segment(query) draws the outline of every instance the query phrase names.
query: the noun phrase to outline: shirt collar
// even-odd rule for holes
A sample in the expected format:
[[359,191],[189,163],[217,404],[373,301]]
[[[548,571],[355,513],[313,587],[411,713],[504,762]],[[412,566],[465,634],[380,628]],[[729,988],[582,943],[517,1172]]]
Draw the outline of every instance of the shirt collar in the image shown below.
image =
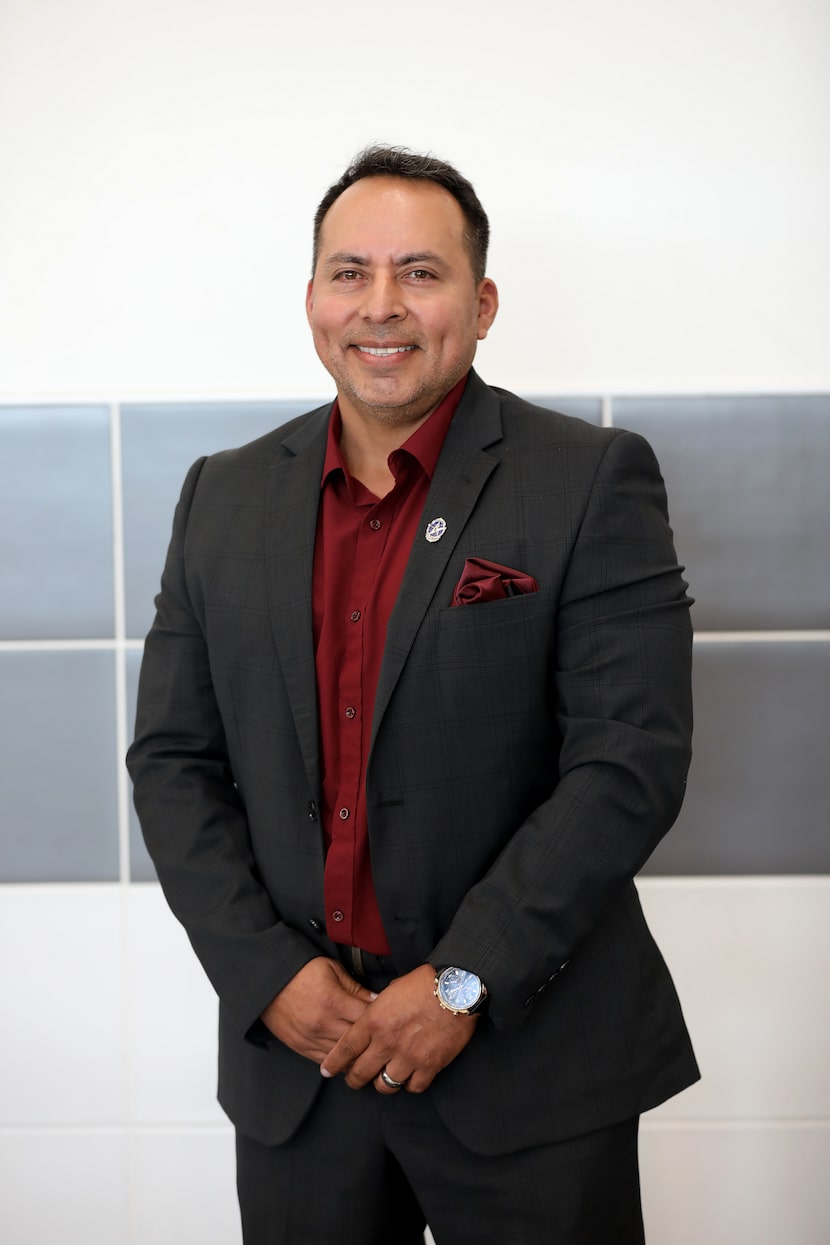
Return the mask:
[[[388,459],[391,471],[396,475],[396,456],[405,451],[417,461],[428,478],[432,479],[449,426],[462,397],[469,373],[467,373],[447,394],[428,418],[417,428],[400,448],[391,452]],[[349,473],[340,451],[340,440],[342,425],[339,402],[335,400],[329,423],[326,450],[321,480],[321,489],[334,471],[341,469],[346,480],[350,482]]]

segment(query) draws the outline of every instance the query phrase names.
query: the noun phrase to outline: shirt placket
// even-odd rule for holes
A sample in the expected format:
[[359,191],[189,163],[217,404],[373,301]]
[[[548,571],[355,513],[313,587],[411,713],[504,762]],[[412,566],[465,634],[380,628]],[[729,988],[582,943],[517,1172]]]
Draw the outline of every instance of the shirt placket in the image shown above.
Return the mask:
[[[393,506],[389,496],[372,505],[359,507],[363,513],[357,529],[354,565],[349,601],[344,620],[345,632],[344,655],[338,689],[340,780],[333,810],[332,844],[330,850],[338,854],[338,863],[345,867],[336,869],[337,876],[357,878],[358,829],[364,795],[361,789],[366,714],[372,715],[372,705],[365,703],[364,686],[367,634],[373,602],[373,592],[392,525]],[[332,913],[332,919],[343,932],[343,941],[353,942],[352,930],[355,900],[354,885],[349,894],[342,896],[341,906]]]

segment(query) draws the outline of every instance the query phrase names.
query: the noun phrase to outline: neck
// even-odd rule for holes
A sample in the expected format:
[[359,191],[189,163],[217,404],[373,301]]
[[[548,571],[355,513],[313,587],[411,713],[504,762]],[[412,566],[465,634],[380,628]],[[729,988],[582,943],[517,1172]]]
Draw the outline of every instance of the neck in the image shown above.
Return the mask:
[[378,497],[385,496],[394,486],[394,478],[388,466],[388,457],[395,450],[401,447],[417,428],[427,420],[435,408],[416,418],[404,419],[396,412],[397,418],[386,420],[361,414],[340,398],[341,431],[340,444],[341,453],[350,473]]

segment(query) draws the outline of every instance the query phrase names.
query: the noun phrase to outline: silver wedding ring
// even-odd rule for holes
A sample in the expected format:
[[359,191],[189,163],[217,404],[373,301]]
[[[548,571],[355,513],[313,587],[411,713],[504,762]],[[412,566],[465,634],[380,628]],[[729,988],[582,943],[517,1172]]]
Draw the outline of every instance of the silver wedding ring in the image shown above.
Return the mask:
[[381,1078],[384,1084],[389,1088],[394,1090],[398,1090],[406,1084],[406,1081],[398,1081],[394,1079],[387,1073],[386,1068],[383,1068],[380,1073]]

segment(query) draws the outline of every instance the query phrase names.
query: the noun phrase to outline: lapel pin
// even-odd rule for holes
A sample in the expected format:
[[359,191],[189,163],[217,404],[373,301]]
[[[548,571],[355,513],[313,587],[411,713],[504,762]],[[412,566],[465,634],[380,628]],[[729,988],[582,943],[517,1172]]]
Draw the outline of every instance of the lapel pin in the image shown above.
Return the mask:
[[429,522],[425,530],[425,539],[430,543],[434,543],[441,539],[447,529],[447,524],[444,518],[438,517]]

